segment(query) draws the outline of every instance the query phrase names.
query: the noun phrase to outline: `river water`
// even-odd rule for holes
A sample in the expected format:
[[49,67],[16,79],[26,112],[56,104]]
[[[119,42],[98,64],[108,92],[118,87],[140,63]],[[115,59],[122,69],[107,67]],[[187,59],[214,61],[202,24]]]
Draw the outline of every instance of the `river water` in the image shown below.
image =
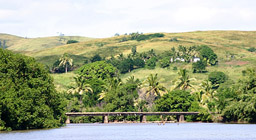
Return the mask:
[[163,125],[159,125],[155,123],[148,123],[144,124],[69,124],[63,127],[55,129],[33,130],[18,131],[4,132],[0,132],[0,140],[218,140],[256,140],[256,124],[231,124],[209,123],[170,123]]

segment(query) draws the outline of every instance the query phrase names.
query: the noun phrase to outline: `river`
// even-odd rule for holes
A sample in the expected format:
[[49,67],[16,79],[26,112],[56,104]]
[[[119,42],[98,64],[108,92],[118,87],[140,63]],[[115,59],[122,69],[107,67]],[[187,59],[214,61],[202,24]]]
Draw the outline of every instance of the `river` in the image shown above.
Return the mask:
[[210,123],[170,123],[163,125],[159,125],[155,123],[147,123],[145,124],[69,124],[63,127],[54,129],[32,130],[18,131],[4,132],[0,132],[0,140],[217,140],[256,140],[256,124],[232,124]]

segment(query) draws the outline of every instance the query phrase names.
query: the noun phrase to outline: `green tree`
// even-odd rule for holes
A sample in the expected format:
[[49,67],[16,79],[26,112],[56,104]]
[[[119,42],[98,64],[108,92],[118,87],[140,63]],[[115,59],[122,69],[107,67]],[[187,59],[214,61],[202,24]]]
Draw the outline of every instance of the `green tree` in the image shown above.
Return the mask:
[[206,69],[206,65],[207,65],[205,61],[201,60],[199,61],[198,61],[192,64],[192,68],[194,73],[198,73],[197,72],[201,73],[205,71]]
[[[83,106],[82,103],[82,99],[84,96],[85,95],[89,96],[90,98],[90,94],[88,93],[93,93],[93,91],[90,85],[86,83],[86,79],[85,78],[81,76],[76,76],[78,77],[74,77],[76,85],[76,86],[71,87],[67,92],[73,94],[79,94],[80,98],[78,99],[80,99],[80,103],[81,107]],[[81,109],[80,111],[82,111]]]
[[65,53],[60,57],[59,61],[60,61],[59,65],[60,67],[63,66],[65,67],[65,73],[69,72],[68,71],[68,66],[72,66],[73,64],[73,59],[71,58],[70,57],[67,53]]
[[197,101],[196,103],[195,97],[192,96],[189,92],[181,90],[175,90],[173,91],[163,95],[162,97],[155,101],[157,110],[159,111],[166,112],[184,112],[193,111],[197,111],[199,110],[199,106]]
[[96,62],[84,65],[77,70],[77,73],[82,76],[86,79],[98,79],[102,80],[106,79],[110,77],[114,77],[117,76],[118,73],[116,68],[112,65],[104,61],[98,61]]
[[155,68],[157,59],[155,58],[157,57],[153,57],[149,59],[148,59],[145,64],[146,66],[146,68],[153,69]]
[[190,78],[189,79],[188,71],[185,69],[180,69],[180,71],[178,73],[179,77],[177,82],[174,84],[177,85],[175,88],[176,89],[186,90],[187,89],[190,87],[192,87],[191,83],[190,85],[191,80],[194,80]]
[[57,93],[53,84],[53,79],[49,76],[48,72],[44,68],[44,66],[36,62],[35,59],[18,54],[15,54],[11,52],[6,50],[0,49],[0,129],[14,129],[12,130],[23,129],[50,128],[60,126],[64,121],[64,110],[65,104],[61,95]]
[[226,82],[224,81],[228,80],[228,76],[224,73],[219,71],[213,71],[215,72],[211,72],[208,76],[208,80],[213,84],[213,88],[215,88],[215,89],[219,87],[220,84]]
[[102,59],[100,55],[99,54],[95,54],[91,59],[91,62],[101,61]]
[[202,60],[204,60],[208,63],[206,64],[212,65],[216,65],[218,63],[217,56],[211,48],[205,45],[201,45],[203,46],[198,46],[197,49],[200,53],[200,59]]

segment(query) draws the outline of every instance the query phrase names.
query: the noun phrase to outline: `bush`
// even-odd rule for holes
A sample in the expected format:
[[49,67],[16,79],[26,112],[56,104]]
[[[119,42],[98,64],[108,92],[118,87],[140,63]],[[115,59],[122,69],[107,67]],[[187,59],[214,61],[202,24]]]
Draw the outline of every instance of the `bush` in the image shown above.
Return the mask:
[[102,59],[102,57],[98,54],[94,55],[91,59],[91,62],[101,61]]
[[146,67],[150,69],[154,69],[155,68],[157,59],[155,57],[151,57],[153,58],[148,59],[145,64],[146,64]]
[[197,73],[195,72],[201,73],[205,71],[206,67],[206,65],[207,65],[205,61],[199,60],[201,61],[197,61],[197,62],[192,64],[193,73]]
[[208,77],[208,80],[213,84],[214,88],[218,88],[219,86],[219,84],[224,83],[228,78],[226,74],[222,72],[218,71],[213,71],[215,72],[211,72]]
[[44,66],[38,63],[32,58],[24,56],[19,54],[15,54],[11,52],[6,50],[0,49],[0,129],[14,129],[12,130],[23,129],[50,128],[60,126],[64,121],[64,105],[63,99],[55,90],[53,83],[53,79],[49,76],[48,72],[44,68]]
[[80,41],[74,40],[68,40],[66,44],[78,43]]
[[255,52],[256,50],[256,48],[252,47],[248,48],[250,49],[246,49],[251,52]]

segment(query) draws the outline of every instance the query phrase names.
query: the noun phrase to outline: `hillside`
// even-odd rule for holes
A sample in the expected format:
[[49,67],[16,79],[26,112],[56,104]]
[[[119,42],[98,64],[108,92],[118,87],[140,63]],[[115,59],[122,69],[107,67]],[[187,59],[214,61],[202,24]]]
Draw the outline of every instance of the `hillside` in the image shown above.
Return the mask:
[[[150,39],[139,41],[126,39],[130,36],[126,35],[108,38],[97,39],[80,38],[80,39],[85,39],[79,43],[60,45],[65,43],[63,42],[59,42],[57,37],[41,38],[33,39],[26,41],[23,39],[18,40],[18,43],[8,48],[8,49],[20,52],[30,56],[34,57],[41,62],[50,66],[51,66],[58,57],[64,53],[71,53],[77,63],[82,64],[84,61],[85,57],[90,57],[96,54],[106,57],[114,56],[120,54],[120,53],[127,54],[131,53],[131,48],[136,45],[138,53],[153,49],[158,53],[169,50],[173,47],[177,47],[180,45],[188,46],[197,45],[207,45],[213,49],[218,56],[219,64],[218,66],[211,67],[207,67],[208,73],[202,74],[195,74],[190,71],[191,77],[196,79],[193,83],[198,86],[202,81],[206,79],[209,73],[216,70],[225,72],[232,80],[237,81],[242,75],[242,70],[256,65],[256,56],[255,52],[250,52],[246,50],[251,47],[256,47],[256,31],[195,31],[197,32],[173,33],[164,33],[164,37]],[[172,64],[169,69],[163,69],[159,67],[153,70],[145,69],[147,68],[138,69],[126,74],[122,75],[122,79],[125,79],[132,75],[144,81],[150,73],[159,73],[160,82],[165,86],[169,88],[173,85],[173,80],[177,78],[177,71],[172,70],[175,65],[179,68],[184,67],[191,70],[191,64]],[[67,82],[66,80],[64,85],[58,82],[58,87],[66,87]],[[53,76],[58,80],[58,77],[65,77],[64,74]],[[41,41],[40,47],[34,47],[38,43],[39,45]],[[74,39],[80,40],[78,38],[71,38]],[[70,81],[69,75],[67,80]],[[49,44],[47,45],[42,45],[43,44]]]
[[[141,41],[130,40],[126,41],[120,41],[124,38],[127,38],[127,36],[122,36],[100,39],[91,40],[83,42],[78,43],[59,46],[49,49],[45,49],[38,51],[34,51],[26,55],[28,55],[37,57],[41,56],[60,55],[66,52],[72,54],[79,55],[90,56],[97,53],[105,57],[122,53],[126,54],[129,53],[132,46],[137,46],[137,51],[141,52],[153,49],[158,52],[168,50],[172,47],[176,47],[180,45],[190,46],[193,45],[207,45],[211,47],[218,54],[221,59],[225,59],[227,54],[234,54],[239,57],[243,57],[246,53],[247,56],[247,49],[250,47],[256,47],[256,32],[236,31],[196,31],[198,32],[175,33],[164,33],[165,36],[161,38],[154,38],[149,40]],[[178,41],[172,41],[175,37]]]
[[91,40],[94,38],[83,37],[77,36],[64,36],[60,37],[58,36],[48,37],[30,38],[19,37],[17,36],[6,34],[0,34],[0,40],[2,43],[5,39],[6,45],[6,47],[10,50],[17,52],[24,53],[22,54],[30,55],[30,53],[39,51],[41,50],[50,49],[58,46],[65,45],[68,40],[76,40],[80,42]]
[[3,45],[5,41],[5,47],[6,48],[7,48],[15,44],[18,44],[18,41],[24,38],[18,36],[7,34],[0,33],[0,40],[1,44],[0,47],[3,47],[4,45]]

